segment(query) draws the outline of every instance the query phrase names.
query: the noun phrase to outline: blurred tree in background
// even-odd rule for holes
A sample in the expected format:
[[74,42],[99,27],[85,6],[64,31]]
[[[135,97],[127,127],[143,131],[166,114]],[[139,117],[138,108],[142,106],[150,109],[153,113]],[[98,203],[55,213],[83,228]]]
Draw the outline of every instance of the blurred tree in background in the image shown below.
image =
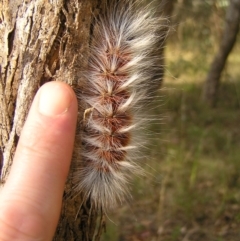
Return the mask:
[[[236,42],[239,29],[240,17],[240,0],[178,0],[175,5],[175,9],[172,21],[175,23],[176,33],[171,36],[171,42],[175,44],[180,44],[184,51],[191,49],[195,55],[199,51],[206,53],[205,58],[201,60],[208,63],[207,54],[209,51],[216,56],[210,65],[205,67],[209,72],[205,81],[202,94],[203,100],[211,106],[214,106],[216,103],[218,87],[220,82],[220,78],[228,57]],[[197,61],[198,56],[197,55],[195,60]]]
[[230,0],[226,15],[225,26],[218,52],[213,61],[211,65],[210,70],[206,79],[203,94],[203,98],[206,102],[212,106],[216,105],[216,97],[222,71],[223,70],[229,54],[233,48],[236,41],[240,23],[240,0]]

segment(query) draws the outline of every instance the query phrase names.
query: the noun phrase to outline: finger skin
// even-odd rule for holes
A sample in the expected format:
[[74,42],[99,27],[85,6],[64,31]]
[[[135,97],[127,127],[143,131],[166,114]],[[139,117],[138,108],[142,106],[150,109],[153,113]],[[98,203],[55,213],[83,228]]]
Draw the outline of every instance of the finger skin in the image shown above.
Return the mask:
[[77,116],[77,101],[74,93],[68,85],[60,82],[50,82],[41,87],[36,96],[21,134],[9,177],[0,195],[0,241],[19,241],[52,240],[59,217],[64,186],[69,169],[72,154]]

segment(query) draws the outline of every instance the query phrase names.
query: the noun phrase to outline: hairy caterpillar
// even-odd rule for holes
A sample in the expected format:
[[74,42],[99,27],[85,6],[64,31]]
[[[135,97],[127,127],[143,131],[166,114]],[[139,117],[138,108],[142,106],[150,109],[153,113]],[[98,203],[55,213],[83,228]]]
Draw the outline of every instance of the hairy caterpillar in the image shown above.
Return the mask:
[[152,5],[142,6],[142,2],[138,3],[124,0],[124,1],[113,1],[103,14],[97,21],[95,25],[93,37],[90,48],[91,50],[88,62],[88,68],[85,75],[84,88],[80,97],[81,101],[81,105],[85,109],[83,119],[83,126],[81,131],[82,147],[82,152],[81,167],[76,173],[75,178],[79,180],[76,186],[77,191],[83,192],[85,198],[90,198],[96,207],[101,208],[105,210],[115,206],[117,202],[122,200],[128,192],[129,178],[132,174],[141,169],[135,160],[139,159],[139,148],[142,145],[137,140],[138,133],[141,129],[142,120],[144,119],[143,108],[145,104],[151,97],[151,93],[150,89],[159,81],[161,71],[159,51],[156,51],[156,46],[160,47],[161,41],[165,35],[164,31],[160,35],[161,29],[161,19],[155,12]]

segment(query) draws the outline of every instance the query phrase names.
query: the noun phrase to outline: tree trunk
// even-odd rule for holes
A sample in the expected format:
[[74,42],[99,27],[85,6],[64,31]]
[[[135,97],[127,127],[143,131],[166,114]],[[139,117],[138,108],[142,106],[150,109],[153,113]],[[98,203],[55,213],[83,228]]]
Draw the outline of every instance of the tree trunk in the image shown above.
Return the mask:
[[[30,106],[36,92],[40,86],[46,82],[56,80],[65,82],[76,88],[80,88],[81,84],[81,72],[86,64],[86,56],[88,56],[90,39],[94,20],[92,16],[97,16],[101,10],[105,0],[77,0],[73,1],[61,0],[53,0],[49,1],[41,0],[34,0],[30,1],[22,0],[0,0],[0,83],[0,168],[2,161],[1,180],[0,190],[2,188],[9,174],[14,154],[18,141],[19,136],[27,115]],[[99,240],[104,223],[103,217],[98,221],[98,213],[88,202],[82,204],[81,196],[73,198],[71,193],[72,183],[71,172],[70,172],[65,191],[62,210],[61,217],[54,240],[60,241],[87,240]],[[75,150],[73,159],[77,158],[78,153]],[[76,146],[80,141],[76,137]],[[72,164],[74,168],[74,160]]]
[[227,58],[233,47],[236,40],[239,29],[240,15],[240,0],[231,0],[229,6],[227,10],[225,28],[223,34],[223,38],[219,50],[212,63],[210,70],[206,79],[203,91],[203,100],[211,106],[215,106],[217,97],[217,92],[219,85],[220,81],[221,73],[224,68]]
[[174,9],[174,5],[176,2],[176,0],[160,0],[159,2],[155,1],[157,11],[161,14],[162,18],[162,25],[160,29],[159,35],[163,37],[159,39],[158,47],[155,51],[154,53],[155,55],[157,51],[157,55],[161,57],[158,63],[156,63],[158,71],[156,71],[155,76],[152,78],[160,80],[158,82],[155,81],[156,84],[152,85],[149,92],[151,93],[155,93],[161,87],[164,75],[164,68],[165,64],[164,53],[166,45],[166,39],[168,35],[171,30],[171,24],[172,13]]

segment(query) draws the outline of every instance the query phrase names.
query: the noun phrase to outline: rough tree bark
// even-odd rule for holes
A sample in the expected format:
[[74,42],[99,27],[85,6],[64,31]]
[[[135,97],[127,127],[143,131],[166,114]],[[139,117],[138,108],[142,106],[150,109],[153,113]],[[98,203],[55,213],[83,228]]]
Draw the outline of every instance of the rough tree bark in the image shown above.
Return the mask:
[[203,92],[203,100],[211,106],[215,106],[217,97],[217,92],[220,82],[221,73],[224,68],[227,58],[233,47],[236,40],[239,29],[240,17],[240,0],[230,0],[229,6],[227,10],[225,28],[223,34],[223,38],[219,48],[219,50],[212,63],[207,77],[205,81]]
[[[0,189],[2,188],[9,174],[18,139],[32,101],[35,94],[39,87],[46,82],[56,80],[65,82],[74,87],[81,85],[81,77],[80,72],[87,62],[83,60],[88,57],[88,49],[94,22],[93,15],[97,16],[101,10],[105,0],[47,0],[0,0],[0,74],[0,155],[2,162],[1,182]],[[103,219],[98,220],[98,212],[88,203],[84,203],[79,211],[82,202],[81,197],[72,199],[71,196],[72,179],[70,174],[66,186],[62,210],[61,217],[54,240],[60,241],[87,240],[99,240],[104,223]],[[73,156],[77,158],[77,152],[75,151]],[[76,138],[76,145],[81,141]]]

